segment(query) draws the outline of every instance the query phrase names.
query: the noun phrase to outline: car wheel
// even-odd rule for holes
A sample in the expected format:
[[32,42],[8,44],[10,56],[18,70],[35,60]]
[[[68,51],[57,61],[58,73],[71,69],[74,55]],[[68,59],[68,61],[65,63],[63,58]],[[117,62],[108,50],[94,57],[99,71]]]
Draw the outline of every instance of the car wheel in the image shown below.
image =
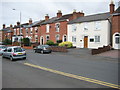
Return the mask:
[[10,60],[13,61],[14,60],[11,55]]
[[26,56],[25,58],[22,59],[26,60]]
[[41,53],[44,54],[44,52],[45,51],[41,50]]
[[33,51],[36,53],[36,50]]
[[3,54],[2,57],[3,58],[5,58]]

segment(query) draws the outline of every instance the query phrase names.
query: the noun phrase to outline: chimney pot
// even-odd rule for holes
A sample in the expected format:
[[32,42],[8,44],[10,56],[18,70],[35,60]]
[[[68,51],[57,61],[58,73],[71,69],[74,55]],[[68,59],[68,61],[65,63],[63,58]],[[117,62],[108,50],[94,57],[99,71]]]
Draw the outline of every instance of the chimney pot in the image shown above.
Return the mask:
[[4,23],[3,25],[3,29],[4,29],[6,25]]
[[29,18],[29,25],[32,24],[32,18]]
[[45,21],[49,20],[49,16],[50,15],[46,14],[45,19]]
[[115,6],[113,0],[111,0],[110,7],[110,14],[114,13],[114,10]]
[[62,17],[62,13],[61,10],[58,10],[57,17],[59,17],[57,18]]

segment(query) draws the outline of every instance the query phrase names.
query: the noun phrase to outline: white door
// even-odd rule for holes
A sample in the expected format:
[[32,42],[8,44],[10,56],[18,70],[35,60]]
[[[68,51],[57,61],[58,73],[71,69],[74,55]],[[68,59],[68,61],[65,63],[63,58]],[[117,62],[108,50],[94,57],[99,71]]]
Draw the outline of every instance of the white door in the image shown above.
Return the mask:
[[113,35],[113,48],[116,49],[120,49],[120,34],[118,33],[117,33]]

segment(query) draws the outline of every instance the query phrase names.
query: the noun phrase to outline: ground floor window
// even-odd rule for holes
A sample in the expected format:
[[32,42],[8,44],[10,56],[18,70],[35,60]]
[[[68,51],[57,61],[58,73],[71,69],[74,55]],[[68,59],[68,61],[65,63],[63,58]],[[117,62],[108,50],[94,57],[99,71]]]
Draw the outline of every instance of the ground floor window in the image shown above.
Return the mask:
[[56,41],[60,40],[60,35],[58,35],[60,34],[56,35]]
[[72,36],[72,42],[76,42],[76,36]]
[[100,36],[95,36],[95,42],[100,42]]
[[46,35],[46,41],[49,41],[50,40],[50,36],[48,35]]

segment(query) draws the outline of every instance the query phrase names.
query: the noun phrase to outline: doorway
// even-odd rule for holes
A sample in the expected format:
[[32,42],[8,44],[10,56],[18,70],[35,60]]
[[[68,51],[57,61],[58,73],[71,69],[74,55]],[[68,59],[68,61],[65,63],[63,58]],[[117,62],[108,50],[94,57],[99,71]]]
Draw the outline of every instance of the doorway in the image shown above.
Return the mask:
[[84,36],[84,48],[88,48],[88,36]]

